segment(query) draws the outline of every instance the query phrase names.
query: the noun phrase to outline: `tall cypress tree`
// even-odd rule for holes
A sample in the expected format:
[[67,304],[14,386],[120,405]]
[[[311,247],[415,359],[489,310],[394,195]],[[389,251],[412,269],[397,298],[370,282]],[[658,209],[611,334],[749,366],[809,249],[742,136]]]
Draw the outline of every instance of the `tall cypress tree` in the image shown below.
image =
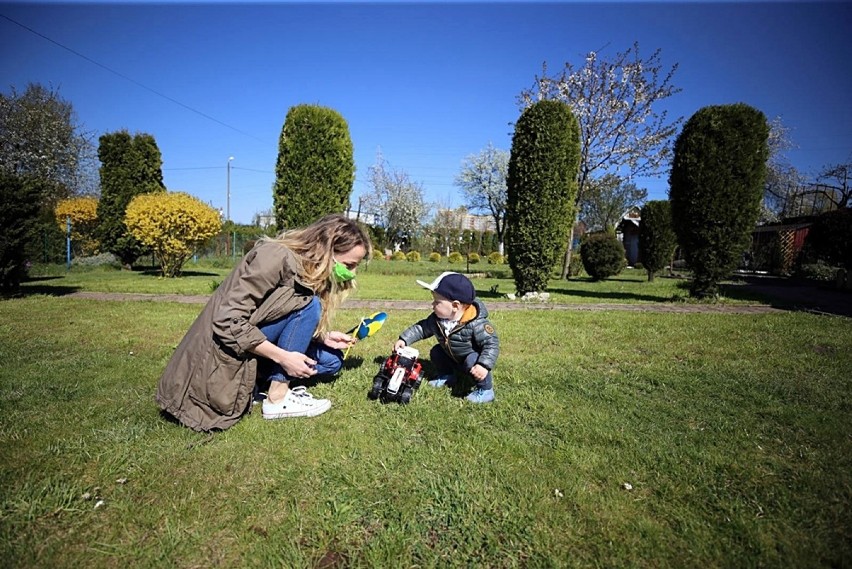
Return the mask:
[[544,100],[532,105],[523,112],[516,125],[512,143],[507,180],[507,249],[518,295],[545,290],[552,271],[558,262],[575,216],[575,204],[577,189],[577,174],[580,156],[579,124],[567,104],[558,101]]
[[288,111],[280,138],[273,198],[276,221],[279,229],[299,227],[309,224],[319,217],[328,213],[343,212],[347,208],[355,179],[355,168],[352,143],[347,122],[341,115],[332,109],[314,105],[296,105]]
[[162,158],[154,137],[143,133],[131,136],[126,130],[103,134],[99,140],[98,156],[100,160],[101,194],[97,212],[99,221],[98,235],[104,249],[116,255],[127,269],[145,252],[145,248],[128,233],[124,219],[127,206],[133,197],[141,194],[165,191],[162,173]]
[[755,108],[740,104],[703,107],[689,119],[677,139],[670,179],[670,201],[675,234],[694,275],[690,290],[692,297],[717,297],[719,281],[729,277],[750,242],[751,234],[758,218],[766,173],[769,128],[765,115]]
[[641,255],[642,263],[648,274],[648,281],[653,281],[656,272],[660,271],[671,261],[677,244],[677,240],[672,223],[670,202],[663,200],[654,200],[646,203],[641,210],[641,221],[639,229],[639,247]]

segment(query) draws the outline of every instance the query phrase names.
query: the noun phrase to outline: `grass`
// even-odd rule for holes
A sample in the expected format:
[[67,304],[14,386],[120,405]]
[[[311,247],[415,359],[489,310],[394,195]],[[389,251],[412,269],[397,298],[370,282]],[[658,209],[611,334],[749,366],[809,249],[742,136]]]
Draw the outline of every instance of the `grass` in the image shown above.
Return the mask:
[[[746,315],[492,310],[503,345],[495,379],[498,403],[476,408],[444,391],[424,387],[406,408],[366,400],[371,378],[399,332],[423,313],[392,310],[382,331],[354,347],[339,380],[314,386],[311,392],[334,401],[332,410],[319,418],[266,422],[255,412],[227,431],[210,436],[182,429],[160,416],[152,399],[159,373],[201,307],[167,303],[100,302],[34,295],[0,302],[0,559],[9,567],[154,567],[269,566],[302,567],[698,567],[846,567],[852,565],[852,484],[852,404],[852,320],[801,313]],[[364,314],[343,309],[337,318],[345,328]]]
[[[227,275],[230,268],[219,263],[203,263],[196,265],[191,262],[185,267],[184,276],[174,279],[161,278],[154,269],[127,271],[100,268],[90,269],[73,268],[69,273],[64,266],[40,267],[25,287],[30,292],[58,295],[78,291],[162,294],[209,295]],[[508,300],[506,295],[516,291],[508,266],[481,264],[467,266],[442,263],[394,261],[378,259],[364,265],[358,272],[359,289],[352,298],[388,300],[424,300],[424,290],[415,283],[416,279],[431,280],[445,270],[454,270],[470,274],[479,297],[489,302],[503,302]],[[568,280],[553,279],[547,291],[552,302],[582,304],[595,303],[628,303],[693,302],[688,297],[688,284],[685,279],[660,276],[650,283],[644,270],[626,269],[622,274],[598,283],[585,276]],[[747,294],[730,281],[723,289],[722,304],[767,303],[766,299]]]

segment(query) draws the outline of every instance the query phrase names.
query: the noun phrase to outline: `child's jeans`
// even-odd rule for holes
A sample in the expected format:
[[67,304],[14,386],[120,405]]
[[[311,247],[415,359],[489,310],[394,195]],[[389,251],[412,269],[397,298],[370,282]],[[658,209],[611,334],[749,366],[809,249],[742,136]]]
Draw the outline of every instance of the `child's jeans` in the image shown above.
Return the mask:
[[[465,359],[463,363],[457,363],[446,353],[440,344],[436,344],[432,348],[430,352],[431,361],[435,369],[437,376],[447,375],[460,371],[469,374],[470,370],[477,362],[479,354],[475,352],[471,352]],[[483,389],[493,389],[491,370],[482,381],[476,381],[476,387]]]
[[[313,335],[319,323],[321,312],[321,305],[318,297],[313,297],[310,303],[303,308],[293,312],[280,319],[258,326],[259,330],[266,336],[268,340],[284,350],[302,353],[317,361],[316,368],[318,376],[337,373],[342,367],[343,359],[343,351],[330,348],[319,342],[313,340]],[[267,381],[289,382],[290,379],[279,364],[272,362],[272,372]]]

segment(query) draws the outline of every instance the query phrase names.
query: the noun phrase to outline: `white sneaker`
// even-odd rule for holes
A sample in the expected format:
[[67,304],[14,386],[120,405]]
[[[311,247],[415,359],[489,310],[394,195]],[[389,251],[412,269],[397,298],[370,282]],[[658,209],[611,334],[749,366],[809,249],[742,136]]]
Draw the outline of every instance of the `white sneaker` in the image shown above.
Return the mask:
[[273,403],[266,399],[262,403],[262,417],[269,420],[292,417],[310,417],[319,415],[327,411],[331,406],[331,401],[327,399],[316,399],[310,394],[306,390],[305,386],[297,386],[289,390],[284,399],[277,403]]

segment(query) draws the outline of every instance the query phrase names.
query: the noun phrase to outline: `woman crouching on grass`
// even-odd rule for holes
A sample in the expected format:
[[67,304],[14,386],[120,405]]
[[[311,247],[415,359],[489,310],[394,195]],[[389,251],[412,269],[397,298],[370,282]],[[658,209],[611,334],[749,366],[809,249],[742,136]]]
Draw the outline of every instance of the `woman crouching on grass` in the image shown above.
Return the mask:
[[159,382],[156,399],[161,408],[184,425],[197,431],[225,429],[234,424],[250,409],[257,380],[259,360],[271,369],[269,391],[261,410],[265,419],[320,415],[331,407],[328,399],[315,399],[301,386],[290,389],[289,382],[337,372],[342,368],[343,351],[356,340],[343,332],[329,330],[330,317],[354,285],[355,272],[360,262],[372,252],[369,237],[354,221],[338,214],[326,215],[307,227],[283,232],[275,238],[264,238],[246,255],[218,288],[176,349]]

